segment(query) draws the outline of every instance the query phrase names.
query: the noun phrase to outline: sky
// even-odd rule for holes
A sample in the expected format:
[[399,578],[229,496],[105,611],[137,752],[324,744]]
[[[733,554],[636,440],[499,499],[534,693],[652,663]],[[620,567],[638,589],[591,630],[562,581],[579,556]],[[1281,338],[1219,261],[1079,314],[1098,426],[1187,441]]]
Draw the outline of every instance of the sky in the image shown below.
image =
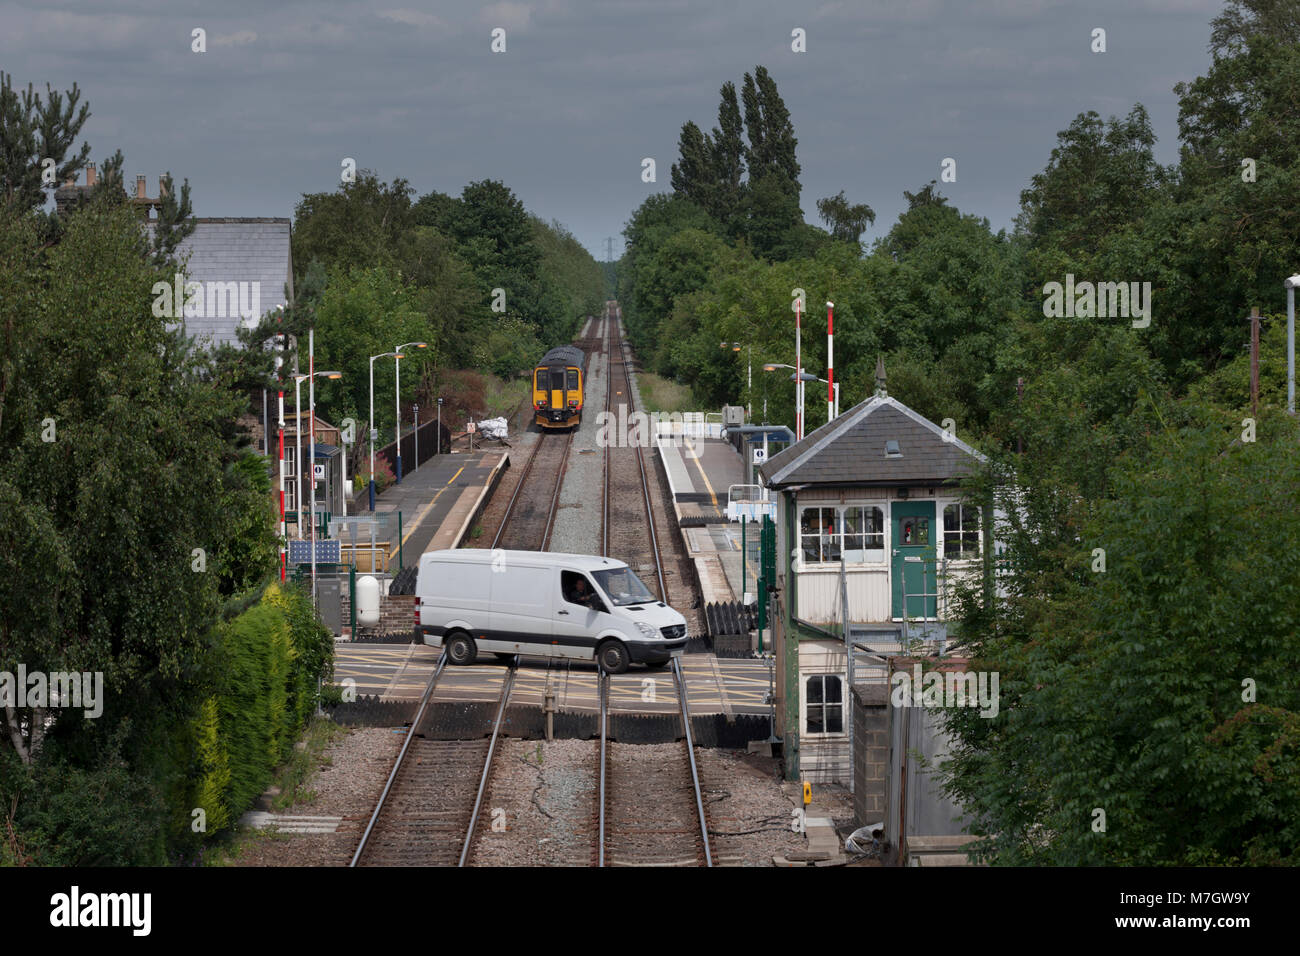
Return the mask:
[[[956,181],[939,184],[954,205],[1010,230],[1022,190],[1047,163],[1058,133],[1082,110],[1121,116],[1141,101],[1152,116],[1159,162],[1177,160],[1177,81],[1190,81],[1208,69],[1209,24],[1222,0],[893,0],[835,0],[819,3],[653,0],[414,3],[410,0],[208,3],[117,0],[18,5],[0,0],[0,67],[20,86],[79,87],[93,114],[82,131],[97,163],[121,148],[128,182],[143,174],[154,196],[160,172],[190,179],[196,216],[290,216],[302,194],[337,189],[345,158],[387,180],[401,176],[417,190],[458,194],[468,181],[503,180],[533,213],[566,226],[599,260],[622,253],[622,231],[632,211],[650,194],[668,190],[681,125],[690,119],[707,130],[716,124],[720,85],[764,64],[776,81],[796,129],[805,218],[817,223],[816,200],[842,191],[878,213],[863,241],[883,236],[907,205],[902,193],[939,178],[944,159],[955,159]],[[656,182],[642,181],[646,158],[655,160]],[[195,29],[205,30],[206,52],[193,51]],[[1097,28],[1105,30],[1105,53],[1092,52]],[[794,30],[803,30],[806,53],[792,50]],[[492,52],[494,30],[504,35],[505,52]]]

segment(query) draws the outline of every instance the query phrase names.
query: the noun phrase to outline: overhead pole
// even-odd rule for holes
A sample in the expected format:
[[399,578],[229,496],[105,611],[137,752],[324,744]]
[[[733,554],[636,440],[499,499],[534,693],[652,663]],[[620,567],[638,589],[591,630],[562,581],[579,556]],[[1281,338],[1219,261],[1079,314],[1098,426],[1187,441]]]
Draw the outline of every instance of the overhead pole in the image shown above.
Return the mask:
[[827,323],[828,345],[827,375],[828,385],[828,422],[835,419],[837,411],[835,397],[835,391],[833,369],[833,302],[827,300]]
[[1284,285],[1287,291],[1287,341],[1288,413],[1295,414],[1295,290],[1300,284],[1300,274],[1295,274],[1286,279]]
[[317,593],[316,564],[316,523],[315,480],[314,393],[314,326],[309,331],[309,390],[310,446],[311,469],[310,476],[311,512],[310,518],[311,526],[311,565],[313,606],[315,609]]
[[796,394],[795,398],[796,410],[796,442],[803,439],[803,416],[804,412],[803,405],[804,386],[802,378],[801,349],[801,317],[802,299],[795,299],[796,321]]
[[1251,331],[1250,387],[1252,416],[1257,418],[1258,412],[1259,384],[1259,344],[1260,316],[1258,307],[1252,307],[1250,319]]

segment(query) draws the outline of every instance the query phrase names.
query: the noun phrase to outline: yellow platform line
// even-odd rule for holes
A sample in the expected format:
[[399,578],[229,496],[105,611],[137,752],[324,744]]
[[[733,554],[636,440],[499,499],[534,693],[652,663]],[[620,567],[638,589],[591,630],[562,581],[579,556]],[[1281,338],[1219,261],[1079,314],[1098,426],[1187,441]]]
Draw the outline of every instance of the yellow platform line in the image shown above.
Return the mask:
[[401,544],[404,546],[406,542],[423,521],[425,517],[438,498],[456,479],[463,471],[465,466],[462,466],[434,496],[421,512],[415,522],[402,538]]
[[[718,508],[718,502],[716,494],[710,483],[704,470],[700,462],[700,456],[697,451],[693,459],[709,494],[711,502],[714,508]],[[696,451],[695,446],[692,444],[692,451]]]

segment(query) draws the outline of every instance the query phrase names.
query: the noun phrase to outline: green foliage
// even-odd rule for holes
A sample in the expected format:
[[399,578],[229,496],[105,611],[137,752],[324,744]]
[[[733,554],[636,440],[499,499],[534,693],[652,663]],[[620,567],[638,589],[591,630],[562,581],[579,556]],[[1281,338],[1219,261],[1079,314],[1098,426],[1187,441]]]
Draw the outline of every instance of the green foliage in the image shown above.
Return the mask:
[[283,587],[277,583],[269,586],[258,604],[220,627],[219,652],[222,664],[215,694],[204,701],[189,728],[192,768],[185,806],[206,811],[206,832],[193,834],[188,810],[174,822],[173,841],[191,847],[228,829],[272,780],[276,768],[289,757],[293,743],[308,724],[317,706],[317,683],[332,677],[333,636],[318,622],[308,592],[297,586]]
[[236,460],[227,466],[223,492],[225,510],[233,517],[213,559],[221,593],[228,596],[255,587],[275,571],[279,562],[278,515],[265,457],[246,449]]
[[8,211],[29,212],[38,209],[46,200],[42,162],[47,159],[54,159],[55,183],[59,185],[78,176],[90,155],[90,145],[84,142],[80,150],[69,155],[75,141],[90,114],[88,104],[78,105],[81,93],[76,84],[66,94],[55,91],[48,85],[44,100],[30,83],[25,91],[14,90],[11,75],[0,72],[0,194]]
[[197,783],[194,789],[194,808],[204,811],[204,825],[213,833],[228,828],[232,820],[224,799],[232,781],[228,755],[220,734],[220,725],[217,698],[211,697],[203,702],[194,724],[194,737]]
[[[1213,24],[1207,74],[1180,86],[1180,162],[1172,169],[1157,164],[1151,122],[1140,103],[1118,119],[1083,112],[1061,132],[1043,170],[1028,183],[1012,237],[953,207],[932,182],[904,195],[909,207],[865,256],[852,248],[861,220],[841,195],[819,205],[831,236],[803,224],[785,160],[794,154],[770,141],[759,81],[744,84],[746,183],[732,219],[721,211],[714,151],[719,137],[685,126],[672,197],[651,197],[632,216],[618,273],[620,299],[644,364],[690,388],[703,408],[750,400],[774,422],[793,422],[793,387],[787,370],[760,373],[763,362],[794,363],[791,290],[805,290],[803,364],[816,375],[825,367],[822,301],[835,301],[837,373],[846,409],[871,393],[876,356],[886,359],[889,393],[936,422],[948,417],[994,461],[971,493],[996,496],[1002,521],[997,595],[968,588],[957,627],[983,669],[1001,673],[1001,713],[992,721],[964,711],[945,715],[956,746],[946,772],[951,791],[975,817],[984,858],[1001,864],[1294,864],[1300,816],[1300,704],[1292,671],[1298,658],[1295,425],[1279,411],[1285,391],[1284,279],[1300,260],[1300,224],[1293,199],[1300,186],[1300,18],[1289,0],[1230,0]],[[1044,283],[1076,281],[1151,283],[1151,325],[1134,329],[1127,318],[1068,319],[1043,316]],[[1249,411],[1248,313],[1262,311],[1259,415]],[[819,387],[809,390],[808,429],[824,421]],[[1107,551],[1106,573],[1092,572],[1093,548]],[[1258,442],[1242,441],[1247,416],[1257,418]],[[1091,829],[1098,806],[1108,814],[1105,834]],[[745,386],[750,345],[756,377],[752,396]],[[1246,679],[1255,681],[1257,699],[1242,699]]]
[[[945,772],[953,792],[979,821],[973,831],[987,837],[982,853],[999,863],[1151,865],[1294,863],[1300,840],[1300,778],[1295,771],[1300,735],[1300,694],[1292,677],[1297,654],[1300,520],[1289,503],[1300,474],[1293,452],[1298,430],[1287,416],[1270,416],[1255,443],[1235,441],[1239,428],[1229,415],[1189,405],[1164,412],[1182,419],[1152,438],[1150,447],[1124,455],[1113,470],[1111,497],[1088,509],[1076,509],[1075,540],[1031,533],[1059,523],[1039,486],[1020,502],[1025,516],[1042,522],[1010,537],[1010,560],[1016,571],[1008,601],[967,621],[966,635],[979,635],[980,668],[1001,672],[1001,716],[990,720],[954,713],[949,723],[961,742]],[[1093,547],[1105,549],[1106,572],[1090,571]],[[1092,829],[1095,807],[1106,811],[1106,832]],[[1031,575],[1037,565],[1053,576]]]

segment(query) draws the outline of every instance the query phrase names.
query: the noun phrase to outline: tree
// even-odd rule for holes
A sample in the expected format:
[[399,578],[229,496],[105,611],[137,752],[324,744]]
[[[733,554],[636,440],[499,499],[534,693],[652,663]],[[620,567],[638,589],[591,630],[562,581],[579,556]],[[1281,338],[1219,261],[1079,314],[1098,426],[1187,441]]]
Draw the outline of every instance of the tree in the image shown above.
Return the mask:
[[682,126],[679,142],[679,161],[671,166],[671,182],[675,193],[685,197],[712,214],[716,208],[717,178],[714,167],[714,145],[692,120]]
[[738,216],[743,197],[746,168],[744,155],[743,124],[734,84],[728,80],[721,86],[717,125],[712,132],[712,164],[715,192],[714,216],[730,229]]
[[1167,172],[1155,162],[1153,151],[1155,138],[1146,109],[1138,103],[1122,121],[1114,117],[1104,122],[1094,110],[1079,114],[1066,130],[1061,131],[1046,169],[1033,177],[1030,187],[1021,193],[1022,210],[1017,224],[1036,244],[1057,246],[1068,251],[1095,252],[1114,230],[1138,221],[1148,206],[1157,199]]
[[754,74],[745,73],[743,87],[744,117],[749,143],[745,156],[751,179],[774,175],[797,204],[800,190],[799,178],[800,166],[796,158],[797,141],[788,110],[779,94],[775,81],[764,67],[760,65],[755,68]]
[[[68,154],[90,114],[88,104],[79,104],[81,94],[76,84],[64,94],[54,90],[48,85],[44,101],[30,83],[21,94],[13,89],[11,75],[0,73],[0,192],[9,210],[32,211],[43,205],[46,198],[44,190],[59,185],[76,176],[84,167],[90,153],[89,143],[84,141],[79,151]],[[52,168],[54,175],[52,183],[43,182],[45,168]],[[52,167],[46,161],[53,160]]]
[[837,240],[856,243],[864,230],[875,221],[875,214],[869,205],[863,204],[850,205],[843,190],[835,196],[817,200],[817,208],[822,219],[828,226],[833,237]]
[[[102,673],[101,714],[91,721],[79,710],[8,701],[0,714],[0,795],[20,826],[54,862],[161,862],[169,792],[183,772],[183,738],[213,671],[211,629],[226,591],[255,579],[274,559],[269,498],[248,485],[231,427],[244,400],[212,380],[211,355],[193,349],[150,308],[152,284],[172,278],[150,261],[134,212],[101,196],[70,218],[55,244],[46,243],[37,214],[0,215],[0,325],[4,338],[0,394],[0,670]],[[243,529],[238,542],[227,537],[231,526]]]
[[[1296,426],[1284,415],[1267,419],[1256,443],[1234,441],[1239,419],[1207,408],[1167,406],[1162,413],[1170,427],[1154,436],[1149,451],[1122,457],[1114,469],[1114,497],[1087,510],[1068,497],[1023,484],[1009,515],[1044,516],[1063,504],[1081,518],[1074,541],[1041,533],[1057,520],[1008,533],[1009,599],[968,613],[961,634],[977,648],[976,668],[1000,672],[1001,710],[994,720],[952,711],[944,721],[957,740],[943,775],[985,839],[975,852],[1000,864],[1095,865],[1294,865],[1300,840],[1300,693],[1291,677],[1297,648],[1300,564],[1293,542],[1300,533],[1300,519],[1286,502],[1300,475],[1295,456]],[[1094,547],[1105,552],[1105,572],[1096,572]],[[1040,565],[1048,573],[1024,574]]]
[[292,250],[295,267],[299,276],[316,260],[328,270],[336,266],[391,264],[395,249],[411,221],[411,196],[414,191],[404,179],[397,177],[389,185],[382,182],[370,170],[360,170],[355,181],[342,184],[336,192],[305,194],[296,206]]

